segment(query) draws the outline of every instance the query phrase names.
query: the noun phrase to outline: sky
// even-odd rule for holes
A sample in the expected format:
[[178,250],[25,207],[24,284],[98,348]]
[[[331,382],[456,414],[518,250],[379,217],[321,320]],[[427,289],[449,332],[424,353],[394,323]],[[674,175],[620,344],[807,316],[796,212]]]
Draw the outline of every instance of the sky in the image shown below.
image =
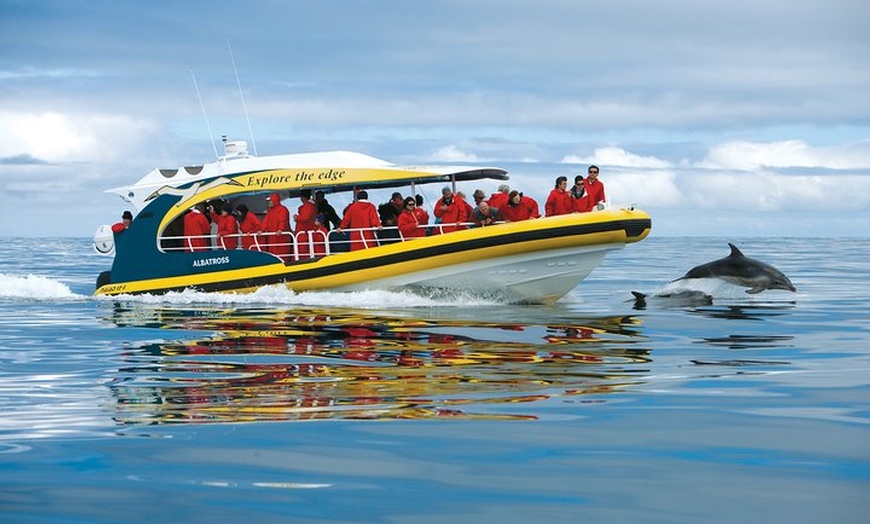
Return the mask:
[[[511,173],[510,185],[543,203],[559,174],[570,178],[596,163],[612,205],[633,203],[653,215],[653,235],[745,237],[870,236],[870,3],[859,0],[732,0],[728,2],[621,0],[274,0],[268,1],[0,0],[0,208],[0,236],[92,236],[98,225],[115,223],[128,204],[102,191],[139,180],[148,170],[214,162],[221,135],[244,140],[260,155],[340,149],[357,151],[400,164],[455,163],[504,167]],[[498,184],[477,184],[490,193]]]

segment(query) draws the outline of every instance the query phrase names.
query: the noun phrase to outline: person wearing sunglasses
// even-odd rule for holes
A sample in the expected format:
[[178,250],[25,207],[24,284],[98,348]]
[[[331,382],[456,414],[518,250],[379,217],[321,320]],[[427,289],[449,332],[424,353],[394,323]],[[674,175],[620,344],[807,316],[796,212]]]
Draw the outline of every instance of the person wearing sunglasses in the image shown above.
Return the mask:
[[426,227],[420,227],[426,225],[420,223],[416,209],[416,201],[414,197],[409,196],[403,200],[403,209],[398,218],[398,227],[403,239],[416,238],[426,236]]
[[584,182],[585,195],[574,202],[578,212],[587,212],[596,209],[603,209],[606,201],[604,186],[602,182],[598,180],[599,168],[594,165],[590,165],[587,171],[587,176]]

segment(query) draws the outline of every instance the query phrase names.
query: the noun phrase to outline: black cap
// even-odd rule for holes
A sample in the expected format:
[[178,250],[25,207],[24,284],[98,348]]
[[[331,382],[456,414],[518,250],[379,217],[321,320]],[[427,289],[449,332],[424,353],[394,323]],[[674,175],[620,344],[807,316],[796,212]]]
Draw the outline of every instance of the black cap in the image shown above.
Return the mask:
[[129,210],[125,210],[122,215],[122,219],[128,219],[132,220],[133,219],[133,215],[132,214]]

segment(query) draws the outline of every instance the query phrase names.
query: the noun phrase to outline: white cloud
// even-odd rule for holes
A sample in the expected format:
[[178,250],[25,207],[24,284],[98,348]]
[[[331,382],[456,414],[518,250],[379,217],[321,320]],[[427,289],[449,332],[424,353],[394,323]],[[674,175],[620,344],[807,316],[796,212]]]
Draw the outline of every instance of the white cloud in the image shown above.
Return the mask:
[[81,114],[52,112],[32,113],[22,113],[0,112],[0,158],[29,156],[35,159],[51,162],[107,161],[122,158],[141,145],[158,128],[154,123],[126,116],[93,113]]
[[583,157],[572,155],[565,156],[561,162],[572,164],[593,164],[609,166],[644,168],[658,169],[670,167],[670,163],[655,157],[643,156],[631,153],[620,147],[609,146],[595,149],[591,156]]
[[719,209],[738,211],[750,210],[771,212],[788,211],[811,213],[822,212],[859,211],[870,207],[870,176],[827,174],[823,176],[798,176],[766,171],[748,172],[708,172],[691,170],[680,177],[678,183],[687,199],[687,204],[700,210]]
[[431,159],[434,161],[443,162],[476,162],[480,160],[476,155],[462,151],[455,145],[451,144],[441,148],[431,155]]
[[619,174],[607,176],[606,195],[611,202],[615,204],[643,203],[650,206],[659,207],[676,207],[684,204],[686,199],[679,185],[679,178],[675,172],[656,170],[652,170],[648,172],[639,173]]
[[705,158],[699,163],[699,167],[753,170],[764,167],[810,167],[838,169],[857,169],[870,168],[870,140],[860,141],[855,143],[828,147],[814,147],[802,140],[786,140],[765,143],[742,141],[729,142],[713,147]]

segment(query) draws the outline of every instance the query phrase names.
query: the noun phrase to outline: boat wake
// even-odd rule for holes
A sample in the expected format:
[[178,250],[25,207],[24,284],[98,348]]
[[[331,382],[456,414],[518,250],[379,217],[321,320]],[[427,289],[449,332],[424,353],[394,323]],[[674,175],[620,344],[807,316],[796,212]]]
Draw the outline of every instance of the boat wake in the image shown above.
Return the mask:
[[59,300],[88,300],[90,297],[74,293],[66,284],[43,276],[28,274],[24,276],[0,273],[0,299]]
[[297,293],[280,286],[266,286],[252,293],[220,293],[202,292],[189,289],[179,292],[172,292],[158,295],[144,294],[131,295],[97,296],[95,300],[113,302],[123,301],[136,303],[188,305],[193,304],[266,305],[270,306],[279,305],[332,307],[344,307],[368,309],[429,307],[468,306],[491,305],[498,302],[476,298],[472,296],[432,296],[405,291],[367,290],[351,292],[332,292],[326,291]]
[[94,296],[75,293],[67,284],[49,277],[31,274],[19,275],[0,273],[0,299],[27,300],[122,302],[149,304],[188,305],[238,305],[347,307],[364,309],[401,308],[473,307],[502,304],[498,300],[480,297],[471,293],[462,294],[429,293],[424,290],[410,291],[367,290],[352,292],[310,292],[296,293],[282,286],[266,286],[250,294],[203,292],[190,289],[182,291],[156,295],[147,294],[135,295]]

